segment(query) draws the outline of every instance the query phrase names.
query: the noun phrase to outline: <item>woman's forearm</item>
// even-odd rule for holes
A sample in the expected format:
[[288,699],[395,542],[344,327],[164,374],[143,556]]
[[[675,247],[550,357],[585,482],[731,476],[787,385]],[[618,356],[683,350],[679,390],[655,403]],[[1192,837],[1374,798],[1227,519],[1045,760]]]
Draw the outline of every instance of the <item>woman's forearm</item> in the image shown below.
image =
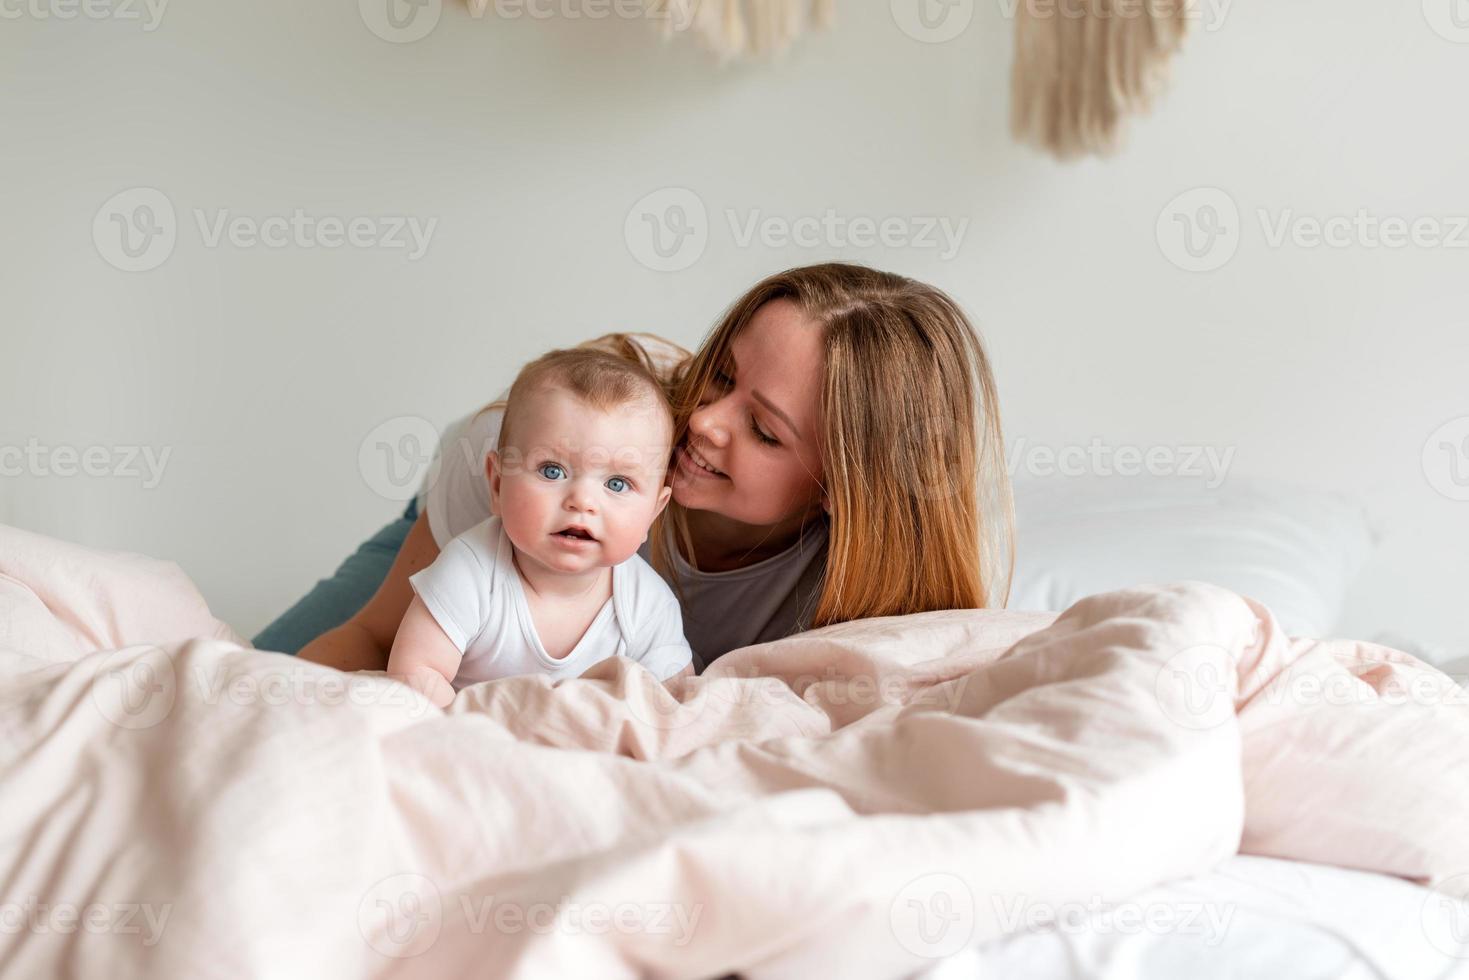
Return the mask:
[[343,671],[370,670],[387,670],[389,650],[379,645],[371,632],[357,622],[350,620],[344,624],[321,635],[301,649],[298,655],[301,659],[333,667]]

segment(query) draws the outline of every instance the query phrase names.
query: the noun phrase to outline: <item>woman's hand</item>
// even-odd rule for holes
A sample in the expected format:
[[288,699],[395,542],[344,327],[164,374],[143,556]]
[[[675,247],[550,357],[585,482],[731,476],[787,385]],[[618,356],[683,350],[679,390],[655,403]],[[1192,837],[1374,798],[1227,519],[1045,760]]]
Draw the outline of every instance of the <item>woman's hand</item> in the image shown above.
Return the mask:
[[420,514],[409,531],[385,579],[368,603],[344,624],[321,635],[300,650],[298,657],[345,671],[386,669],[395,636],[414,596],[408,577],[433,562],[440,551],[429,528],[426,514]]

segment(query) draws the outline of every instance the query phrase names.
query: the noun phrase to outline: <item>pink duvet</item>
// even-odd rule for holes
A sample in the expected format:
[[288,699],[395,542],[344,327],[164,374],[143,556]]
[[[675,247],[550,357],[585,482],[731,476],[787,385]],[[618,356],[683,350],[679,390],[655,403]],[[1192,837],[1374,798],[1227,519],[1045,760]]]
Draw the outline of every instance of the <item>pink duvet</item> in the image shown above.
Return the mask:
[[499,976],[900,977],[1015,926],[1014,910],[1120,898],[1165,880],[1204,871],[1239,850],[1404,875],[1460,897],[1469,894],[1469,698],[1441,673],[1402,653],[1360,642],[1287,639],[1265,607],[1201,583],[1142,587],[1087,598],[1059,616],[963,610],[849,624],[729,654],[670,694],[634,663],[610,660],[574,682],[519,678],[470,687],[444,712],[381,675],[347,675],[242,645],[175,566],[142,557],[100,553],[0,526],[0,963],[16,976],[201,977]]

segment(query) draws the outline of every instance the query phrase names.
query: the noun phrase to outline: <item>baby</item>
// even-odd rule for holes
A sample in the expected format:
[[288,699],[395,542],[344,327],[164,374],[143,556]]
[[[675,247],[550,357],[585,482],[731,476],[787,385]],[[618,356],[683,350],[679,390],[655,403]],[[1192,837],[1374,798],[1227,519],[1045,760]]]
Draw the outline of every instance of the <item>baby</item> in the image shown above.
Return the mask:
[[679,603],[665,582],[636,552],[672,493],[665,481],[674,427],[659,382],[641,366],[607,353],[578,349],[552,352],[525,366],[510,389],[496,451],[487,454],[486,471],[495,515],[448,542],[432,565],[409,577],[415,596],[397,632],[387,671],[444,707],[469,683],[535,672],[566,679],[611,656],[629,656],[664,681],[692,664],[692,652],[683,634]]

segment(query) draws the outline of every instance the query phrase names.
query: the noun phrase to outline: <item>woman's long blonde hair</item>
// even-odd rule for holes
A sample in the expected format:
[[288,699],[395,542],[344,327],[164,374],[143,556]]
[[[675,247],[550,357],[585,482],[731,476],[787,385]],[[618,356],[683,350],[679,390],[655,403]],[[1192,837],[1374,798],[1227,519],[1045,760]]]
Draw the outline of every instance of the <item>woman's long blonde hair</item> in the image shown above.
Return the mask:
[[[765,303],[787,299],[824,332],[825,367],[821,399],[822,483],[829,502],[829,549],[823,585],[809,620],[812,628],[864,618],[946,609],[1004,606],[1014,562],[1014,522],[996,386],[983,344],[960,307],[939,289],[908,278],[850,264],[824,264],[793,269],[765,278],[736,302],[671,384],[676,444],[683,439],[704,392],[728,360],[731,343]],[[673,501],[650,533],[652,563],[668,576],[672,533],[692,552],[685,510]]]

